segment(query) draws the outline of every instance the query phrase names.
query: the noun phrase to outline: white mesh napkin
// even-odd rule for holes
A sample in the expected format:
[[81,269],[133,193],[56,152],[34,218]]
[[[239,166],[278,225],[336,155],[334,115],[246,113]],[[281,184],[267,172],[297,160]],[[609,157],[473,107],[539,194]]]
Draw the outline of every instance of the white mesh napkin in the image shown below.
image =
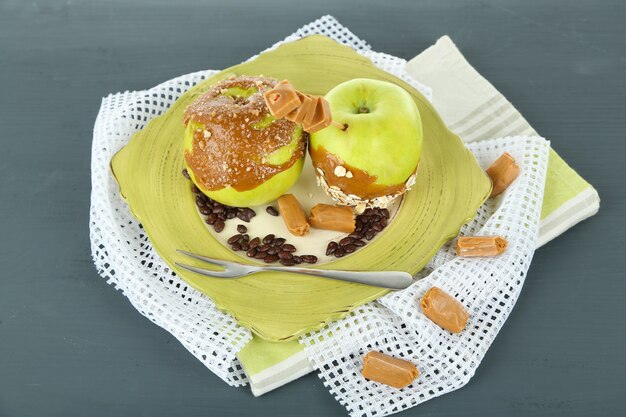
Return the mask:
[[[549,143],[543,139],[515,137],[480,142],[469,145],[482,167],[486,167],[506,150],[516,159],[521,169],[520,175],[513,185],[500,197],[490,200],[480,208],[474,221],[462,228],[461,235],[501,235],[510,242],[505,254],[492,258],[456,258],[453,243],[446,245],[423,272],[426,277],[405,290],[394,292],[376,301],[359,308],[343,320],[332,323],[326,328],[301,338],[305,350],[324,383],[339,402],[343,404],[352,416],[378,416],[387,415],[413,406],[432,398],[459,388],[468,382],[511,311],[521,290],[535,248],[548,159]],[[377,350],[415,363],[421,374],[412,386],[400,390],[366,380],[360,375],[362,356],[370,350]],[[438,327],[423,315],[419,306],[420,297],[434,284],[455,297],[469,309],[470,317],[467,328],[460,334],[452,334]]]
[[[468,145],[482,165],[486,166],[506,149],[520,162],[521,174],[513,187],[481,208],[475,221],[462,230],[469,234],[501,234],[509,240],[510,246],[505,255],[492,259],[456,259],[448,246],[442,249],[421,275],[432,273],[406,290],[394,293],[360,308],[348,317],[301,339],[307,354],[332,394],[355,416],[386,415],[409,407],[462,386],[468,381],[515,303],[531,259],[537,232],[547,161],[548,143],[541,138],[508,138]],[[92,152],[92,189],[90,219],[90,233],[93,258],[99,273],[126,296],[139,312],[172,334],[213,372],[230,385],[244,385],[247,379],[235,355],[251,338],[249,331],[237,325],[231,317],[217,310],[212,301],[180,280],[155,253],[140,224],[134,219],[120,195],[109,165],[113,155],[153,118],[163,113],[185,91],[215,72],[202,71],[176,78],[146,91],[118,93],[104,98],[95,124]],[[299,30],[284,41],[290,41],[312,33],[321,33],[352,47],[381,68],[407,81],[427,97],[431,96],[430,90],[412,79],[404,70],[405,60],[371,51],[369,46],[328,15]],[[361,355],[372,348],[414,361],[422,373],[415,384],[401,391],[364,380],[360,375]],[[471,310],[470,326],[461,335],[449,335],[420,315],[417,300],[433,283],[454,295]]]

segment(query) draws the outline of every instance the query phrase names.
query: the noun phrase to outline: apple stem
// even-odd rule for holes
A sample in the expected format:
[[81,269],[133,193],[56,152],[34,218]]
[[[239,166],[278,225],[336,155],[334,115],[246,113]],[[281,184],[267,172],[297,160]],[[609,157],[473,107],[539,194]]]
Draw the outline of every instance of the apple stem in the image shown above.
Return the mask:
[[360,107],[358,111],[360,112],[358,113],[369,113],[369,108],[364,106],[362,107]]

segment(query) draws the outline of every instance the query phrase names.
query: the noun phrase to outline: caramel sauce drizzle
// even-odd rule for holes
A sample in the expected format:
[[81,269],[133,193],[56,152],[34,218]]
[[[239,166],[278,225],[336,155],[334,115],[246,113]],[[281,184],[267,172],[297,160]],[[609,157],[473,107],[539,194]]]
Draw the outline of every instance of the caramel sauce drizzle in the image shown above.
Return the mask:
[[[352,194],[367,199],[388,195],[392,195],[405,189],[405,183],[394,185],[387,185],[375,184],[378,176],[371,176],[365,171],[347,164],[334,154],[330,153],[321,145],[316,148],[310,147],[309,151],[316,170],[320,169],[325,173],[324,178],[329,186],[334,186],[339,188],[346,194]],[[337,167],[341,167],[351,173],[352,177],[342,176],[338,176],[334,174]]]
[[[266,156],[291,143],[296,124],[286,119],[276,119],[263,128],[254,126],[263,124],[270,115],[262,94],[276,86],[277,80],[269,78],[243,76],[219,82],[192,103],[185,111],[184,121],[185,127],[190,123],[199,127],[193,132],[192,151],[186,150],[184,156],[189,167],[200,186],[207,190],[216,191],[230,186],[238,191],[251,190],[277,174],[293,166],[304,154],[307,140],[300,140],[290,159],[279,165],[272,165],[266,160]],[[247,97],[225,95],[227,90],[234,87],[245,89],[255,88],[259,90]]]

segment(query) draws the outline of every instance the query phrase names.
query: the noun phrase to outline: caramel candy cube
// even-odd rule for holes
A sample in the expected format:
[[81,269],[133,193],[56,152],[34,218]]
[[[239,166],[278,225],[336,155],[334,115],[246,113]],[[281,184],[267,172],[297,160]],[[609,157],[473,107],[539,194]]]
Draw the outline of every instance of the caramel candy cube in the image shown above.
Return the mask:
[[303,129],[308,132],[312,133],[322,129],[328,126],[332,123],[332,118],[331,116],[329,103],[322,97],[316,97],[316,100],[314,110],[310,111],[305,117],[303,124]]
[[350,207],[342,207],[323,204],[316,204],[310,211],[309,224],[313,227],[319,229],[331,230],[349,233],[353,232],[355,228],[355,219],[353,211]]
[[519,174],[519,167],[512,156],[509,153],[505,152],[487,168],[486,172],[492,180],[493,187],[490,197],[496,196],[500,194],[516,179]]
[[309,225],[307,222],[304,211],[295,197],[291,194],[285,194],[278,199],[279,211],[289,232],[297,236],[305,236],[309,231]]
[[290,113],[284,117],[295,123],[301,124],[306,116],[307,112],[310,112],[313,107],[314,110],[315,100],[312,96],[301,94],[300,93],[301,105]]
[[376,351],[370,351],[364,358],[364,365],[362,371],[362,375],[367,379],[388,385],[397,388],[403,388],[411,384],[419,376],[419,371],[413,363],[400,359],[395,358]]
[[466,236],[464,237],[459,237],[456,246],[456,252],[458,256],[465,257],[482,257],[495,256],[499,255],[505,251],[508,245],[507,239],[497,236],[489,236],[479,237],[475,236],[471,237]]
[[274,88],[264,93],[264,99],[272,115],[277,118],[281,119],[301,105],[301,100],[296,90],[291,85],[288,80],[283,80],[276,84]]
[[454,333],[460,333],[466,326],[469,315],[465,309],[456,299],[437,287],[432,287],[425,293],[420,302],[423,313],[433,322],[444,329]]

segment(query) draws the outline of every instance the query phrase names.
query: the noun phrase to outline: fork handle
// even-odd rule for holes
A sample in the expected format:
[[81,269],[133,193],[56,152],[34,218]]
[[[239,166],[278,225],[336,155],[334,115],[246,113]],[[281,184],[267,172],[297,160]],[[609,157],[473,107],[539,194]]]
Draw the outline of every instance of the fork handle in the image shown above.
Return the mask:
[[292,267],[264,266],[262,270],[270,270],[275,271],[296,273],[334,279],[392,289],[396,290],[405,289],[413,283],[413,279],[412,275],[406,272],[398,271],[350,271],[328,270]]

